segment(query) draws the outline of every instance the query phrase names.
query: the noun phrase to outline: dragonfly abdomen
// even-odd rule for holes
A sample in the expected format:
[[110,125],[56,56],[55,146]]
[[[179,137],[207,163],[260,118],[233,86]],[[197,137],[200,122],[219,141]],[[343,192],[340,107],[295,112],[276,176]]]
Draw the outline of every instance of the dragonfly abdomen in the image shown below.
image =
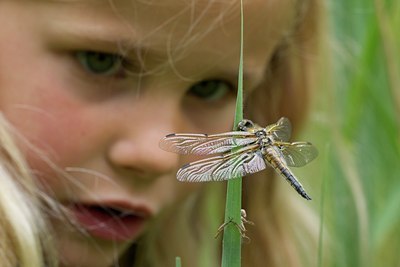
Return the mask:
[[269,163],[280,175],[284,177],[289,184],[303,197],[308,200],[311,200],[311,198],[306,192],[301,184],[292,173],[283,161],[283,159],[280,152],[276,151],[277,147],[269,146],[271,147],[267,147],[264,151],[264,156],[265,158]]

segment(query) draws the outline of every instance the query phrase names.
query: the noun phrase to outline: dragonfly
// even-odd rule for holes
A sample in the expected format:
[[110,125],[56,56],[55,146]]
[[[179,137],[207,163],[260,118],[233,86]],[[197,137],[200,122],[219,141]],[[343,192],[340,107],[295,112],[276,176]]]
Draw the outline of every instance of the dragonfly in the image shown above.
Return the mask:
[[309,142],[290,142],[292,127],[289,119],[282,117],[276,123],[269,125],[264,128],[254,123],[250,120],[245,119],[238,123],[237,131],[214,134],[178,133],[169,134],[160,140],[159,146],[163,150],[180,154],[211,155],[210,157],[186,164],[179,169],[177,173],[177,177],[178,181],[193,182],[222,181],[239,177],[258,172],[263,170],[270,166],[274,169],[303,197],[308,200],[312,200],[289,167],[300,167],[306,165],[317,157],[318,152],[314,145]]

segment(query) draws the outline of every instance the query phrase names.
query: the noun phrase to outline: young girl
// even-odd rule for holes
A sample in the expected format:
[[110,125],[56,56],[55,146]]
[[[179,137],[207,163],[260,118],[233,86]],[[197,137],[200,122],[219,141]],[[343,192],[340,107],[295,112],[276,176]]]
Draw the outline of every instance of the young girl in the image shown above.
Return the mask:
[[[222,0],[181,1],[177,0],[159,1],[119,0],[108,1],[2,0],[0,6],[0,108],[2,114],[1,149],[1,183],[9,183],[13,190],[2,190],[1,206],[1,254],[2,266],[61,266],[66,267],[153,266],[174,266],[174,256],[181,256],[183,266],[219,266],[219,240],[213,239],[217,227],[210,220],[210,208],[224,206],[224,183],[195,184],[178,182],[175,177],[177,168],[192,159],[163,151],[157,146],[161,137],[172,132],[215,133],[232,130],[240,43],[240,1]],[[245,116],[261,125],[272,123],[282,116],[290,118],[296,129],[304,116],[316,42],[319,8],[317,1],[275,1],[245,0],[244,5],[245,26],[244,47],[244,82],[246,101]],[[247,230],[252,242],[243,246],[243,266],[312,266],[315,252],[314,218],[306,212],[305,201],[289,189],[284,180],[273,178],[273,170],[244,178],[244,204],[249,219],[256,224]],[[35,261],[27,262],[29,255],[35,255]],[[217,219],[222,224],[222,210]]]

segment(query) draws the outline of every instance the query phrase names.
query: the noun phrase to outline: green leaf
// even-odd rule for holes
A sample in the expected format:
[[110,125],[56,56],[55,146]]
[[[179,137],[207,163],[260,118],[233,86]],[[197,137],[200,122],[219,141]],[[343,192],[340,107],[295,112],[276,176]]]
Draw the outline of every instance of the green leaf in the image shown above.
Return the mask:
[[180,257],[176,257],[175,260],[175,266],[177,267],[181,267],[181,258]]
[[[234,179],[228,180],[226,202],[225,217],[225,221],[227,224],[224,230],[223,240],[222,263],[222,267],[241,267],[241,234],[237,226],[240,223],[241,217],[242,181],[241,176]],[[241,21],[240,52],[238,78],[238,89],[236,103],[234,126],[235,131],[238,124],[243,118],[243,4],[241,0]],[[232,221],[232,223],[228,223],[228,222]]]

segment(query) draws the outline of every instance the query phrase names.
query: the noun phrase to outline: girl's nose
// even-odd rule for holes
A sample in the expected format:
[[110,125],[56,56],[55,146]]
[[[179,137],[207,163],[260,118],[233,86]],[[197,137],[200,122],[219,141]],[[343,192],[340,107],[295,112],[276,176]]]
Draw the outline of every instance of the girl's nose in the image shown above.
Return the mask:
[[108,152],[108,157],[113,167],[120,170],[129,171],[131,175],[137,177],[154,179],[161,176],[175,172],[179,161],[179,156],[175,154],[164,151],[159,148],[159,142],[162,137],[170,133],[176,129],[176,117],[164,109],[150,110],[147,108],[136,114],[141,116],[129,116],[130,120],[124,120],[123,126],[120,127],[124,130],[119,132],[119,137],[114,140]]

